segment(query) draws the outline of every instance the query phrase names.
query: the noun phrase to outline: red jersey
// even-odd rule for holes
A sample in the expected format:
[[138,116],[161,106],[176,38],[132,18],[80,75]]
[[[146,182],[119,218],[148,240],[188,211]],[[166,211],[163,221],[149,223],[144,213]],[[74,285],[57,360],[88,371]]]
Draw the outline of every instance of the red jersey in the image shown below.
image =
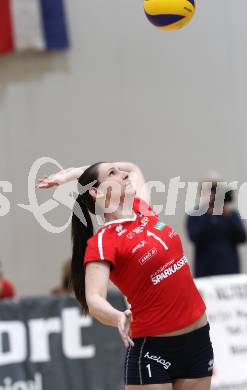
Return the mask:
[[131,337],[137,337],[152,336],[175,331],[190,325],[198,319],[205,311],[206,307],[194,283],[187,259],[184,254],[179,235],[170,227],[159,221],[158,217],[154,214],[144,201],[135,198],[133,209],[136,214],[133,218],[119,219],[105,224],[88,242],[84,260],[84,265],[89,262],[106,260],[111,263],[110,279],[126,297],[131,306],[133,320],[131,324]]

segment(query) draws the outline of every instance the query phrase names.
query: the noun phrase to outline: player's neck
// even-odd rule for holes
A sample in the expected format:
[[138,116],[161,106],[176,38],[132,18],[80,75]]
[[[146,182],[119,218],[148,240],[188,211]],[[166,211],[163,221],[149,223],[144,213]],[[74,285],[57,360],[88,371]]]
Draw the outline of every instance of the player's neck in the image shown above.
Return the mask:
[[105,220],[106,222],[110,222],[114,220],[114,221],[120,219],[118,220],[125,219],[126,219],[134,217],[135,214],[133,210],[129,210],[121,208],[120,208],[112,213],[106,213],[104,214]]

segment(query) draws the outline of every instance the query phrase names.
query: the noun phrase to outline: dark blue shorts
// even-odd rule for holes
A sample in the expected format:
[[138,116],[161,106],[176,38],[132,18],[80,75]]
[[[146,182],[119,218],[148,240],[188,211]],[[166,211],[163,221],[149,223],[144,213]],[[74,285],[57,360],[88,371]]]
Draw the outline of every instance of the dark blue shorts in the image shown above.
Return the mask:
[[213,364],[213,350],[209,333],[209,323],[207,325],[194,331],[178,336],[156,337],[145,337],[133,339],[135,346],[127,349],[125,361],[125,385],[140,385],[151,384],[172,383],[177,379],[181,378],[185,379],[200,378],[212,376]]

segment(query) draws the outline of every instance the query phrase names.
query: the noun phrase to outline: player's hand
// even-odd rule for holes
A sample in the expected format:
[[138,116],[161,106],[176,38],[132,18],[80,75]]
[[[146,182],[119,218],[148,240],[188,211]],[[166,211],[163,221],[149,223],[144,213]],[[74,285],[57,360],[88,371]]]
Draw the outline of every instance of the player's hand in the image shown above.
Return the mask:
[[42,177],[38,179],[38,183],[36,184],[36,188],[50,188],[52,187],[60,185],[54,181],[55,180],[51,177],[44,176],[46,177]]
[[129,335],[130,333],[130,326],[132,319],[132,314],[130,310],[128,309],[129,310],[125,310],[120,316],[118,320],[118,329],[122,340],[126,348],[127,348],[130,346],[134,346],[134,344]]
[[62,170],[57,173],[48,177],[49,176],[44,176],[38,179],[38,183],[36,184],[36,188],[50,188],[61,185],[62,184],[66,182],[66,172],[63,170]]

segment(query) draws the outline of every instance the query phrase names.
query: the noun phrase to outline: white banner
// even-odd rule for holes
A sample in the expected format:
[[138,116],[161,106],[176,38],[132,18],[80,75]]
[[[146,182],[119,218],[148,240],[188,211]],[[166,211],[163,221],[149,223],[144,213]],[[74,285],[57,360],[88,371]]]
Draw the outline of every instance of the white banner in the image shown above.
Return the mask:
[[234,390],[236,389],[247,390],[247,274],[241,275],[234,275],[204,278],[196,279],[195,281],[198,288],[207,305],[207,313],[211,329],[210,332],[214,350],[215,357],[214,372],[212,386],[212,390]]

